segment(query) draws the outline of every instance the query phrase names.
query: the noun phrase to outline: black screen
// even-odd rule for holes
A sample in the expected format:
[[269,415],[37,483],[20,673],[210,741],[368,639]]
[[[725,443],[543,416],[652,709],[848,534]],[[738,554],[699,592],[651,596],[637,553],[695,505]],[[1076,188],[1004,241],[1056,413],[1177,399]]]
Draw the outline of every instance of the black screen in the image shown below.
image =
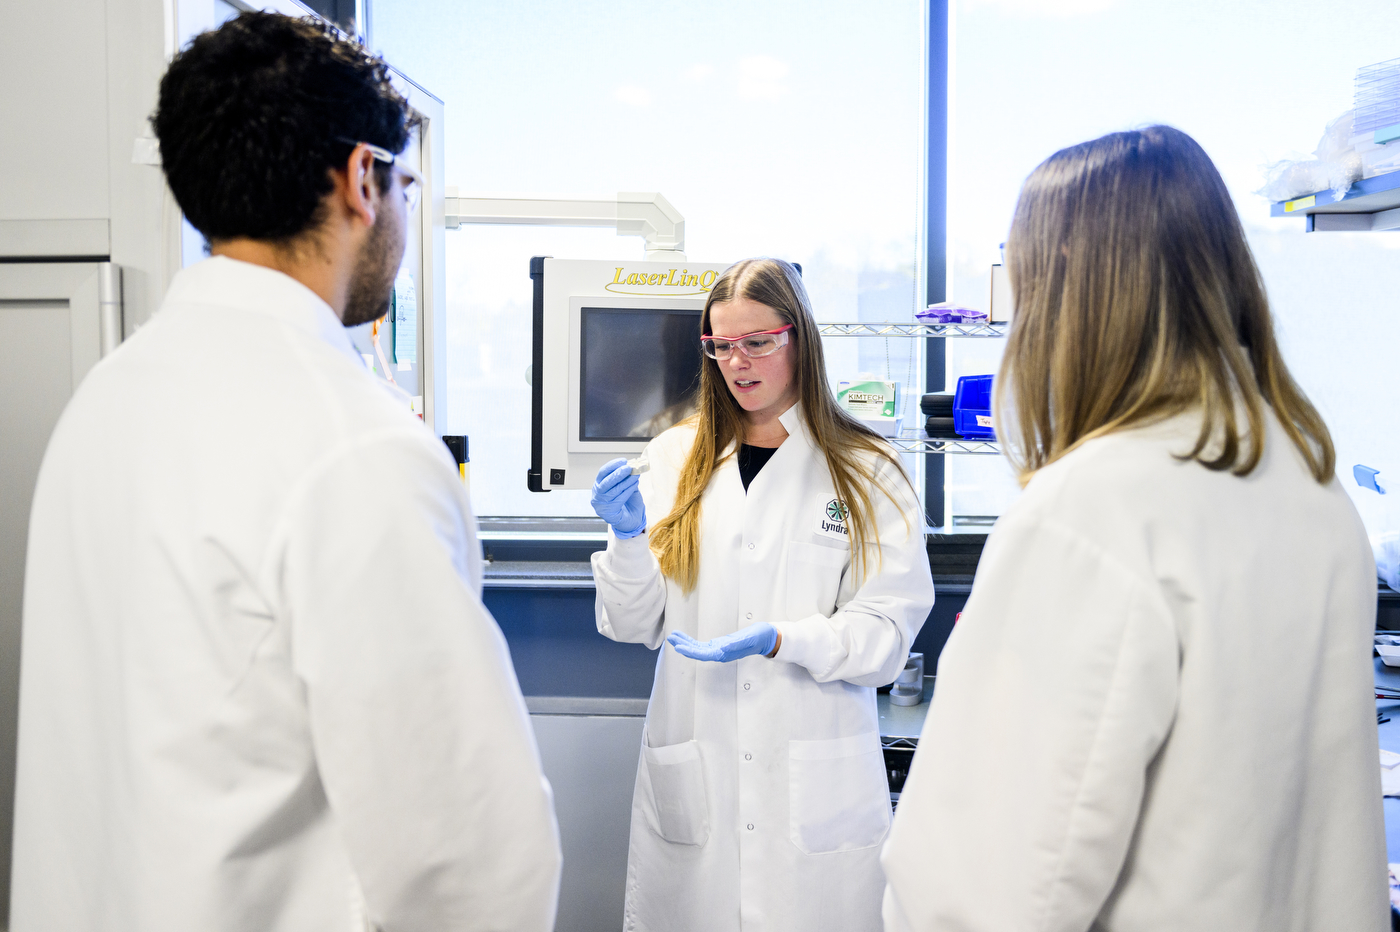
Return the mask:
[[592,308],[581,308],[581,344],[580,439],[594,441],[648,440],[693,413],[702,357],[700,346],[700,309],[684,311],[648,309]]

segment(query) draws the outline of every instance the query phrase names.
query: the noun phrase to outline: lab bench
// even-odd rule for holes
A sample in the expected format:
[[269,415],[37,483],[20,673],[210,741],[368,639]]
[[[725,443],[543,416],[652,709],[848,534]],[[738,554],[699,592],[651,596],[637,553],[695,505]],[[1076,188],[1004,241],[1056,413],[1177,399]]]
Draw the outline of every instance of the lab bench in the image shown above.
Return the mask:
[[925,675],[921,704],[913,706],[903,706],[892,703],[888,694],[883,692],[877,695],[881,742],[892,805],[897,810],[900,796],[916,751],[935,686],[935,676]]
[[[494,563],[487,568],[483,599],[507,638],[520,687],[526,697],[622,698],[647,699],[650,695],[657,653],[641,645],[614,642],[598,634],[594,614],[595,591],[588,564],[559,564],[506,561]],[[936,602],[912,648],[931,660],[937,657],[971,591],[972,575],[935,576]]]
[[[1400,700],[1377,699],[1376,704],[1377,711],[1391,720],[1378,724],[1379,744],[1382,749],[1400,753]],[[1388,863],[1400,863],[1400,798],[1384,797],[1384,804],[1387,856]],[[1400,691],[1400,668],[1386,667],[1378,656],[1374,660],[1376,685]]]
[[[658,654],[642,645],[613,642],[597,633],[594,615],[595,590],[588,555],[603,548],[603,541],[487,539],[484,601],[505,634],[540,750],[543,768],[553,787],[565,857],[556,932],[616,932],[622,918],[632,797],[644,721]],[[956,616],[967,600],[986,534],[929,534],[929,551],[937,601],[912,649],[925,654],[931,673]],[[925,677],[924,701],[915,707],[894,706],[883,692],[877,698],[881,737],[893,802],[897,803],[934,691],[935,676]],[[1379,586],[1378,627],[1400,630],[1400,594]],[[1389,860],[1400,861],[1400,799],[1385,799]],[[1396,710],[1395,721],[1381,726],[1381,746],[1400,752],[1400,702],[1379,706]],[[1400,672],[1378,667],[1377,679],[1400,688]]]

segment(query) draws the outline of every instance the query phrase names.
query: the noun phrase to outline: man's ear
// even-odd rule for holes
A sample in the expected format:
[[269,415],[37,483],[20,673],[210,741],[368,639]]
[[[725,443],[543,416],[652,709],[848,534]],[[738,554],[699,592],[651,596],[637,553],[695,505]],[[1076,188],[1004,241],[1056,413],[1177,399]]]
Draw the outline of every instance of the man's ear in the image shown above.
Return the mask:
[[374,170],[375,158],[365,146],[357,146],[348,158],[343,170],[335,171],[338,193],[343,200],[347,210],[367,226],[374,226],[380,199],[377,176]]

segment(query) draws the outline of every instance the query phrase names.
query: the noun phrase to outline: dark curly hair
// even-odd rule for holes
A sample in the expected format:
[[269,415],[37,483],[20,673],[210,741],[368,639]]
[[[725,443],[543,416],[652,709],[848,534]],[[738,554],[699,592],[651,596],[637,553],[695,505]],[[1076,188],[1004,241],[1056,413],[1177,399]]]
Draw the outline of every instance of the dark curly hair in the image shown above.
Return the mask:
[[[211,241],[242,237],[286,243],[320,224],[324,198],[334,187],[328,170],[345,162],[356,141],[368,142],[396,153],[404,149],[415,121],[404,98],[393,88],[386,64],[340,36],[334,27],[311,18],[300,19],[262,12],[245,12],[216,30],[199,35],[176,56],[160,82],[158,106],[152,119],[168,184],[188,221]],[[389,187],[388,166],[375,162],[381,192]]]

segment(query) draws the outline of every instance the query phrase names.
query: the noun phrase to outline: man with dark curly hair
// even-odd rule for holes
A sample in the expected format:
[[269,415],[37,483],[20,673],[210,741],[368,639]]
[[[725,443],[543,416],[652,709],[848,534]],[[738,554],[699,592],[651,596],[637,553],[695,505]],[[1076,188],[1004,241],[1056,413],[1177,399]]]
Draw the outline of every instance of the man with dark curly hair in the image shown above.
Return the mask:
[[209,930],[551,930],[561,862],[553,805],[503,638],[481,601],[481,563],[474,519],[449,454],[408,409],[367,372],[344,329],[385,313],[419,180],[399,158],[414,124],[383,63],[316,22],[250,12],[195,40],[175,58],[161,82],[155,124],[166,178],[186,218],[209,239],[211,257],[177,274],[159,314],[84,380],[52,436],[34,496],[25,598],[11,929],[146,932]]

